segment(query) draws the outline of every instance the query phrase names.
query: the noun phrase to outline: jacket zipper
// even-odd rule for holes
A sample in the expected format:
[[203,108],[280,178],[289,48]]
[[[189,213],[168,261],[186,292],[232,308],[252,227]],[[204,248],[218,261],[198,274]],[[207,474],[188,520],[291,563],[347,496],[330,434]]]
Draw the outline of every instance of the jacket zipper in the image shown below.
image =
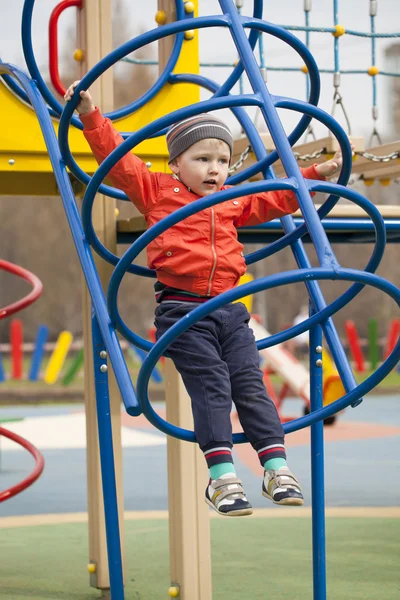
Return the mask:
[[217,254],[215,248],[215,215],[214,208],[211,208],[211,246],[213,258],[213,264],[210,275],[207,293],[207,297],[211,295],[212,281],[216,268],[217,258]]

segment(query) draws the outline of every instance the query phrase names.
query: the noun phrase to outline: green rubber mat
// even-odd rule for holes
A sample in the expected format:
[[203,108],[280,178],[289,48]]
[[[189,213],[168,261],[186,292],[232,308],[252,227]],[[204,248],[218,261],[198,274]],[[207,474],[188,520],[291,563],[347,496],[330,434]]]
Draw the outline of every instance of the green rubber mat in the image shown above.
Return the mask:
[[[213,600],[312,600],[311,552],[311,526],[308,518],[258,518],[224,519],[212,519]],[[0,598],[6,600],[90,600],[101,597],[100,592],[88,586],[87,561],[87,524],[78,523],[1,529],[0,568],[1,575]],[[400,533],[400,520],[396,519],[328,517],[327,525],[328,599],[333,600],[394,600],[400,597],[399,543]],[[146,520],[126,521],[126,600],[160,600],[168,598],[168,525],[166,520]]]

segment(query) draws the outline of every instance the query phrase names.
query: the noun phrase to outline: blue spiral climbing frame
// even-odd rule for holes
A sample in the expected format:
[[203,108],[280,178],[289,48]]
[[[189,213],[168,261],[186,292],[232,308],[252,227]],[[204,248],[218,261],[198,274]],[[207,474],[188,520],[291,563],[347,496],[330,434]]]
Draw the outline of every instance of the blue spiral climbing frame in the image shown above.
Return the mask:
[[[287,30],[262,20],[263,1],[254,0],[253,17],[240,16],[232,0],[219,0],[222,15],[195,18],[184,11],[182,0],[176,0],[177,21],[142,34],[110,53],[82,79],[71,102],[63,109],[45,85],[34,58],[31,29],[34,0],[25,0],[22,27],[24,51],[31,78],[12,65],[0,63],[0,74],[21,98],[31,103],[40,123],[93,305],[93,346],[96,392],[111,591],[113,600],[123,600],[124,596],[106,363],[106,356],[110,359],[126,410],[132,417],[143,413],[151,423],[167,434],[194,443],[194,433],[168,423],[156,414],[148,400],[148,382],[155,365],[173,340],[201,318],[227,303],[256,292],[297,282],[305,283],[310,299],[310,316],[308,320],[283,332],[257,342],[259,350],[284,341],[310,329],[311,414],[283,425],[286,433],[311,426],[312,454],[311,463],[312,473],[314,600],[326,600],[324,505],[323,420],[350,405],[354,406],[396,366],[400,356],[400,341],[382,365],[362,385],[357,386],[332,320],[333,315],[346,305],[368,284],[389,294],[400,307],[400,289],[374,274],[383,256],[385,245],[385,227],[379,211],[360,194],[345,187],[351,172],[351,149],[345,133],[332,117],[317,107],[320,86],[317,66],[307,47]],[[135,258],[158,235],[190,215],[230,199],[253,193],[289,189],[296,194],[305,223],[297,227],[290,215],[281,220],[285,235],[277,241],[247,256],[247,264],[252,264],[290,245],[299,269],[259,279],[214,298],[194,309],[183,322],[178,322],[153,345],[130,329],[119,315],[117,300],[120,284],[126,273],[155,278],[155,272],[134,263]],[[246,132],[257,159],[256,164],[231,178],[228,183],[239,184],[258,172],[263,173],[264,180],[234,187],[201,199],[171,214],[142,235],[120,259],[105,248],[95,234],[91,217],[96,192],[127,200],[122,192],[103,184],[105,177],[122,156],[148,137],[164,135],[168,127],[179,119],[222,108],[231,109]],[[212,98],[162,117],[132,134],[125,134],[125,140],[102,164],[91,179],[77,165],[69,149],[68,136],[70,124],[81,128],[80,122],[73,115],[81,90],[86,89],[105,71],[133,51],[172,34],[176,36],[172,54],[158,82],[136,102],[107,116],[113,119],[132,113],[153,97],[165,83],[192,82],[213,92]],[[185,30],[222,26],[230,31],[241,60],[221,87],[207,78],[192,74],[176,75],[172,73],[179,56]],[[362,207],[373,222],[376,237],[374,249],[364,271],[342,268],[334,255],[321,221],[335,205],[341,196]],[[308,102],[269,94],[253,53],[260,32],[275,36],[290,45],[302,58],[308,69],[310,81]],[[337,184],[303,179],[291,148],[307,128],[312,118],[319,120],[330,129],[337,139],[343,154],[343,165]],[[323,332],[346,390],[342,398],[323,409],[321,355]],[[129,342],[148,352],[134,389],[116,333],[121,333]],[[246,105],[259,108],[277,149],[268,155],[257,131],[245,110]],[[353,285],[332,303],[327,305],[318,284],[321,280],[347,281]],[[92,249],[115,267],[105,299],[92,256]],[[87,186],[80,216],[65,165]],[[277,113],[279,107],[300,113],[299,122],[290,135],[286,135]],[[231,90],[244,72],[248,78],[254,93],[245,95],[232,95]],[[312,267],[301,239],[307,232],[310,236],[319,261],[319,267]],[[319,191],[330,195],[317,213],[310,193]],[[273,165],[279,156],[288,177],[279,180],[274,176]],[[61,115],[58,141],[50,119],[51,114]],[[234,443],[246,442],[245,434],[235,434]]]

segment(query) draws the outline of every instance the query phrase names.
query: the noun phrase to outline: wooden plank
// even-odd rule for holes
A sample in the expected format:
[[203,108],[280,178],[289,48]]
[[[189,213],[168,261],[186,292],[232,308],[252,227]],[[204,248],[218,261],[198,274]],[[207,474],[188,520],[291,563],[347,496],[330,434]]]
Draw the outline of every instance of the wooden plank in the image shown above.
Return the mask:
[[[337,219],[338,218],[348,219],[361,218],[369,218],[365,211],[362,208],[352,204],[337,204],[324,219],[328,220],[331,218]],[[400,205],[376,205],[383,218],[388,219],[392,218],[396,219],[400,219]],[[295,217],[302,217],[301,213],[298,209],[293,215]],[[317,210],[321,205],[316,205]]]

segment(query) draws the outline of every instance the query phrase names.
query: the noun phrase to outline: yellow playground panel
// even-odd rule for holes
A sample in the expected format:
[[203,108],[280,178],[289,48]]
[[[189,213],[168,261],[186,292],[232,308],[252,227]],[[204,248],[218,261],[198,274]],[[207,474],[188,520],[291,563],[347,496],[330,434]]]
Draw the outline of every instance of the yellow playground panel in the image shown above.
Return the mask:
[[[6,126],[0,127],[0,175],[3,195],[58,195],[57,188],[51,165],[37,118],[32,109],[23,103],[2,81],[0,87],[0,103],[2,115],[7,115]],[[170,112],[199,101],[200,95],[198,86],[186,82],[175,85],[166,84],[156,96],[134,114],[114,122],[121,133],[134,131]],[[164,137],[146,140],[135,148],[135,153],[141,157],[144,162],[150,162],[152,170],[165,173],[168,169],[166,141]],[[97,164],[80,130],[71,127],[70,136],[71,150],[80,167],[90,175],[96,170]],[[185,39],[174,73],[199,73],[198,35],[196,31],[192,39]],[[54,127],[58,131],[58,121],[53,119]]]
[[346,392],[335,365],[329,353],[324,349],[322,350],[323,370],[323,402],[324,406],[328,405],[337,400],[346,394]]

